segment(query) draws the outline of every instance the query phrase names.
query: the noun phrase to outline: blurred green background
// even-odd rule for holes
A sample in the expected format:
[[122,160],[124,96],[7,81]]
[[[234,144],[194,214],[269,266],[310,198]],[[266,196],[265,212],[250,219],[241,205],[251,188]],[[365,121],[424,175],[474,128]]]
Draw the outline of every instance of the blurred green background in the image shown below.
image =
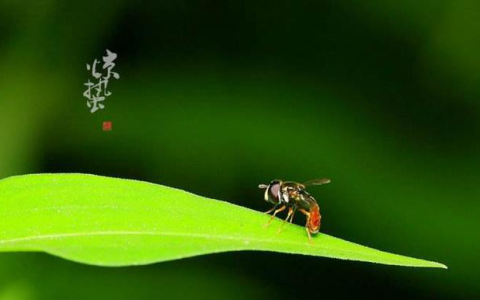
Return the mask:
[[[475,0],[406,1],[219,1],[23,1],[1,0],[0,11],[0,178],[18,174],[46,172],[81,172],[145,180],[175,187],[259,210],[269,209],[256,185],[278,178],[301,181],[319,177],[331,177],[331,185],[310,189],[322,207],[322,232],[387,251],[443,262],[450,270],[413,269],[272,253],[250,252],[226,253],[140,267],[106,268],[84,266],[41,254],[0,254],[0,300],[61,299],[324,299],[386,297],[390,299],[478,299],[480,295],[479,277],[480,179],[480,3]],[[110,81],[106,108],[91,115],[83,95],[85,82],[92,77],[85,65],[105,55],[106,48],[118,54],[115,70],[122,77]],[[102,121],[113,121],[113,131],[102,132]]]

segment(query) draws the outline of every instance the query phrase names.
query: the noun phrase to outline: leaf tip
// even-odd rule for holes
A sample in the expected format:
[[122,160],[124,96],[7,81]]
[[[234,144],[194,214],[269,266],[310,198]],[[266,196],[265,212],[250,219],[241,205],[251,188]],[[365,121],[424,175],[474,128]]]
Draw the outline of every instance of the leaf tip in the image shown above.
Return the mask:
[[437,262],[430,262],[429,267],[435,268],[448,269],[448,266],[444,264]]

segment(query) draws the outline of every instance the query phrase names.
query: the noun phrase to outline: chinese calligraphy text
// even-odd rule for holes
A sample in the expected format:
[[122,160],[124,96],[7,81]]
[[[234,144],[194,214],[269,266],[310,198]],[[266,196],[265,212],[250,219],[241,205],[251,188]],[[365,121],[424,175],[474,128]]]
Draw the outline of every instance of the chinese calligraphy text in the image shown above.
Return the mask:
[[[113,94],[107,89],[110,78],[112,77],[118,80],[120,77],[118,73],[111,71],[115,66],[114,60],[117,58],[117,54],[116,54],[106,49],[107,55],[102,57],[103,63],[101,72],[97,71],[97,66],[100,62],[96,59],[94,60],[93,65],[87,64],[87,70],[90,71],[94,82],[91,82],[90,79],[84,84],[87,88],[83,95],[83,96],[87,98],[87,105],[90,109],[90,112],[93,113],[100,109],[102,109],[106,106],[102,103],[109,95]],[[103,72],[107,73],[104,76]]]

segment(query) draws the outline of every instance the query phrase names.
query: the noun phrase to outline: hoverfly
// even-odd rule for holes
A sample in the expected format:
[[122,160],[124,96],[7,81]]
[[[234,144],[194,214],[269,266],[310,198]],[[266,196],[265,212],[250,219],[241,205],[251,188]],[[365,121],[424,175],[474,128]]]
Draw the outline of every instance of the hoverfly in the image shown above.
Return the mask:
[[280,232],[284,225],[288,222],[292,223],[294,215],[297,210],[306,215],[306,223],[305,227],[310,241],[311,239],[311,234],[317,234],[320,228],[321,218],[318,202],[304,189],[309,186],[321,185],[330,183],[330,179],[324,178],[311,180],[304,183],[299,183],[291,181],[274,180],[269,183],[271,184],[260,184],[258,188],[265,189],[264,200],[275,205],[265,213],[270,214],[273,210],[273,215],[265,226],[269,225],[278,213],[288,208],[288,213],[286,218],[279,231]]

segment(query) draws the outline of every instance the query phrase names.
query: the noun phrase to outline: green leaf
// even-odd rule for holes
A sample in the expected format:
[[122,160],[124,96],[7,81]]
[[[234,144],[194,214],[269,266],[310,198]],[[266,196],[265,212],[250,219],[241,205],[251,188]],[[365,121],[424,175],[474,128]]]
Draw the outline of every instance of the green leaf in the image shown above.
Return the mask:
[[405,266],[447,268],[442,264],[388,253],[345,241],[322,233],[318,234],[309,242],[304,227],[287,224],[281,234],[276,233],[282,221],[277,219],[267,228],[263,227],[270,217],[262,213],[221,201],[205,198],[180,190],[145,182],[81,174],[40,174],[11,177],[0,181],[0,251],[42,251],[71,260],[88,264],[107,266],[141,265],[218,252],[249,250],[272,251]]

